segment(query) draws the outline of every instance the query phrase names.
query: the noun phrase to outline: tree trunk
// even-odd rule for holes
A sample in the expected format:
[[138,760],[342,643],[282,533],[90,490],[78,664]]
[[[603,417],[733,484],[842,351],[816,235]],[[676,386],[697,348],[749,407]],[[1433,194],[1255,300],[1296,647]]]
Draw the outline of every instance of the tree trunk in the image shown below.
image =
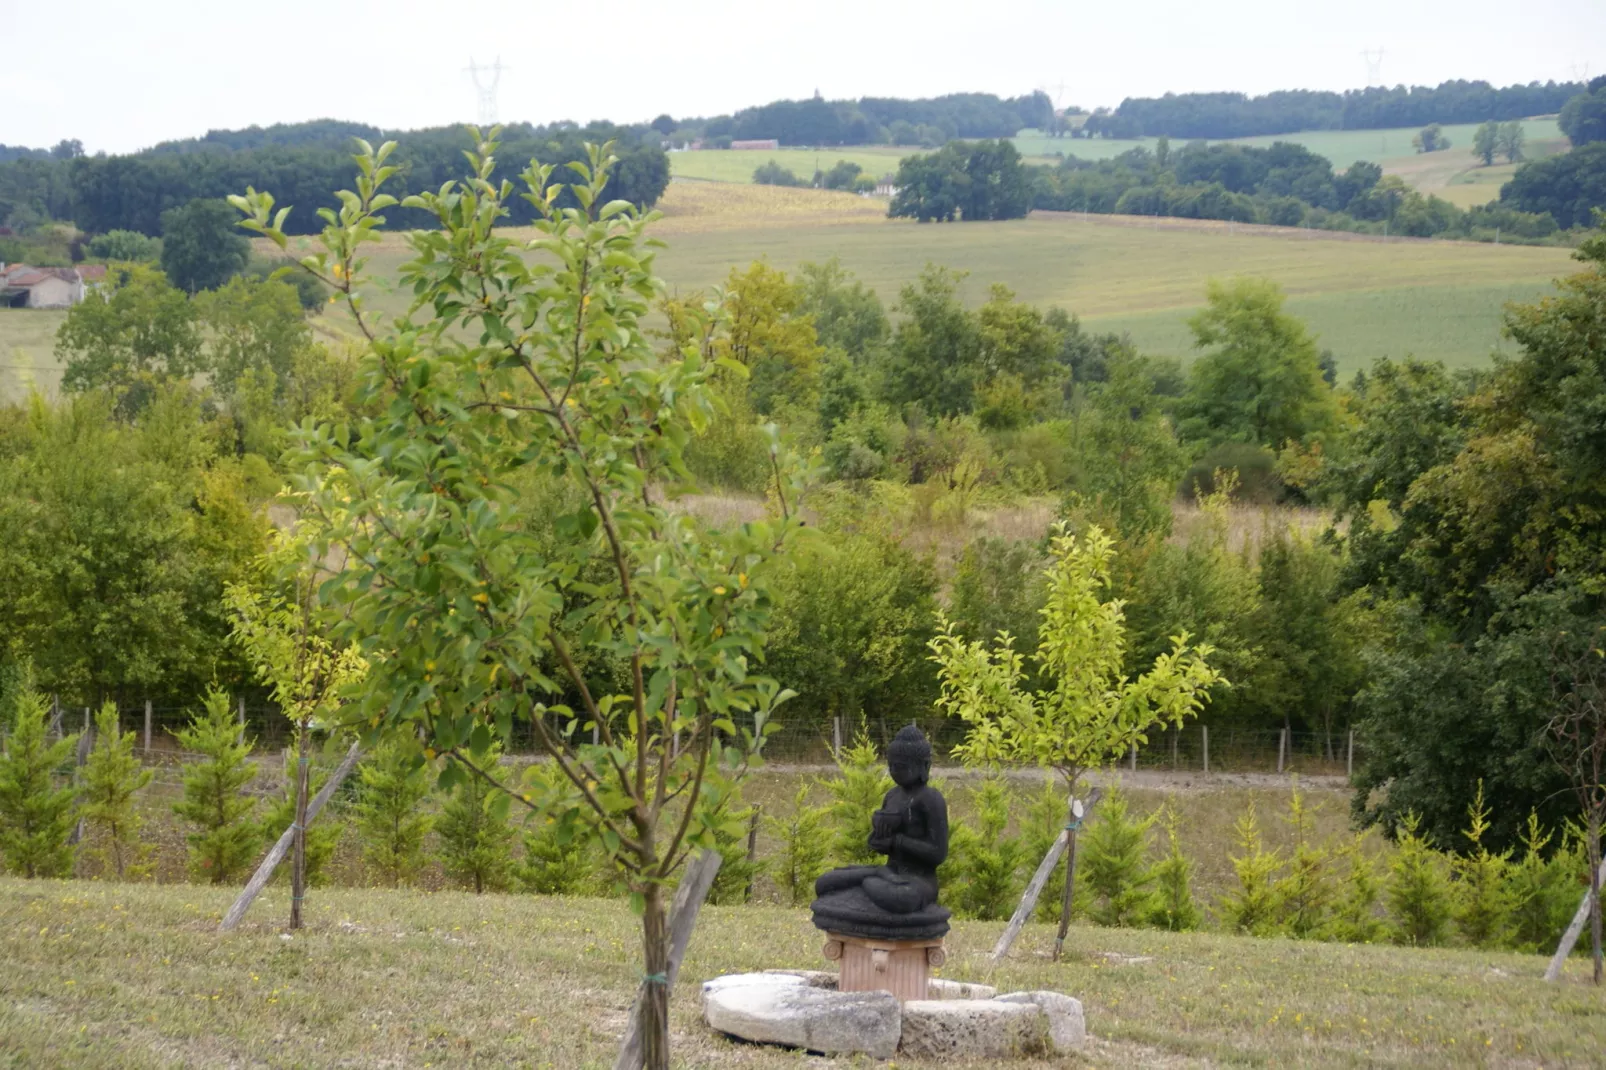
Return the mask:
[[1075,803],[1075,784],[1072,783],[1067,812],[1066,872],[1062,896],[1062,909],[1054,948],[1053,961],[1059,961],[1068,930],[1073,901],[1075,867],[1077,858],[1078,827],[1079,823],[1072,809]]
[[306,826],[308,819],[309,759],[310,730],[305,724],[298,727],[298,756],[296,778],[293,850],[290,930],[296,930],[302,928],[302,905],[305,895],[306,873]]
[[[703,850],[686,868],[674,895],[669,914],[668,963],[667,972],[668,988],[672,991],[699,913],[721,866],[722,857],[717,850]],[[612,1070],[642,1070],[641,1007],[647,989],[654,986],[642,983],[630,1010],[626,1031]]]
[[665,909],[661,884],[649,883],[645,890],[645,909],[643,919],[643,951],[646,975],[640,1006],[640,1027],[644,1070],[669,1070],[670,1063],[668,1009],[668,954]]

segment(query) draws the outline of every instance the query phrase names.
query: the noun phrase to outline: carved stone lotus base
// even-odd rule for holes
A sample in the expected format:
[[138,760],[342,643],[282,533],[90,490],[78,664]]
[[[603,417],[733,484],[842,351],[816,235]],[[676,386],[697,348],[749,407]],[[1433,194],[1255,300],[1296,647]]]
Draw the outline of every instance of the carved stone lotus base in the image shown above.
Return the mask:
[[828,940],[823,949],[826,958],[840,963],[839,992],[887,991],[902,1001],[928,999],[930,970],[946,961],[942,938],[911,940],[876,940],[828,931]]

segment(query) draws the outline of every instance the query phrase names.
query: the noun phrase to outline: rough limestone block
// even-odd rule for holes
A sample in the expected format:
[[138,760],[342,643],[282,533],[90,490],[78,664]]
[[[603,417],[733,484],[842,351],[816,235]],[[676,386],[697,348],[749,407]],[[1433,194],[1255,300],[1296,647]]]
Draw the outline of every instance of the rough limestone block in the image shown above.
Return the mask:
[[801,979],[803,983],[811,987],[819,988],[834,989],[838,988],[839,979],[837,973],[830,971],[795,969],[772,969],[764,971],[764,975],[789,976]]
[[1032,1003],[955,999],[943,1000],[908,1001],[903,1004],[902,1034],[899,1049],[905,1055],[936,1060],[959,1059],[996,1059],[1048,1053],[1050,1043],[1048,1019],[1040,1007]]
[[734,974],[720,976],[703,983],[702,990],[705,1001],[710,993],[726,989],[756,985],[779,986],[797,986],[806,984],[804,978],[791,974],[778,971],[772,972]]
[[771,977],[771,983],[704,985],[704,1019],[712,1028],[748,1041],[777,1044],[825,1054],[866,1053],[877,1058],[890,1058],[896,1053],[903,1025],[899,1000],[887,992],[844,993],[809,986],[800,978],[783,975],[756,975]]
[[1084,1011],[1079,1000],[1053,991],[1028,991],[1011,993],[996,998],[1001,1002],[1034,1004],[1042,1009],[1047,1016],[1049,1025],[1049,1036],[1055,1052],[1061,1054],[1069,1053],[1081,1049],[1086,1037]]
[[936,978],[931,978],[928,983],[928,1000],[965,999],[981,1000],[995,998],[997,989],[991,986]]

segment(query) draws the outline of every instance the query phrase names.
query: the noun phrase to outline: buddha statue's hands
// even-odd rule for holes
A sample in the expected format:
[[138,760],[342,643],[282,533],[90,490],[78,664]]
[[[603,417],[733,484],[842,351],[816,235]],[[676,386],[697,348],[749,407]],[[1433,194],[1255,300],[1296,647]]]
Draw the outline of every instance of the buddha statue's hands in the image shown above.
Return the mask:
[[905,824],[906,816],[903,812],[879,809],[872,814],[872,830],[868,845],[874,850],[885,853],[890,852],[893,846],[895,838]]

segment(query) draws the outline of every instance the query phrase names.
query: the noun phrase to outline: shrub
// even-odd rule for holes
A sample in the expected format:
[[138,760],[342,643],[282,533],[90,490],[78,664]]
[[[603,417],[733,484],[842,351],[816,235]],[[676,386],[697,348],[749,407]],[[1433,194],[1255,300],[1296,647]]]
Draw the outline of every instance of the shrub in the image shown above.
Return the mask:
[[982,537],[967,545],[954,572],[949,616],[965,639],[990,643],[1003,631],[1014,637],[1016,650],[1025,652],[1038,650],[1038,627],[1048,588],[1043,574],[1045,559],[1039,546],[1029,542]]
[[844,748],[837,760],[837,776],[824,782],[833,799],[826,809],[832,827],[830,856],[835,866],[880,863],[883,857],[868,846],[873,814],[880,806],[886,794],[894,785],[875,746],[861,727],[852,745]]
[[1282,863],[1279,852],[1265,850],[1258,822],[1254,801],[1251,797],[1245,813],[1236,821],[1236,837],[1241,855],[1229,856],[1239,883],[1238,891],[1224,899],[1219,906],[1222,920],[1230,928],[1250,935],[1266,935],[1276,927],[1278,898],[1276,893],[1277,875]]
[[1182,852],[1178,833],[1179,819],[1173,796],[1168,795],[1160,814],[1160,820],[1166,834],[1167,853],[1152,869],[1154,891],[1150,899],[1146,922],[1151,925],[1172,931],[1185,931],[1198,928],[1204,919],[1192,895],[1190,883],[1194,865]]
[[160,240],[136,231],[122,230],[112,230],[89,239],[88,247],[89,255],[100,260],[128,262],[156,262],[161,258],[162,244]]
[[790,187],[800,187],[806,183],[795,174],[772,159],[754,170],[752,180],[754,184],[759,184]]
[[429,771],[417,749],[396,740],[383,743],[358,769],[360,786],[355,807],[356,827],[363,844],[364,865],[384,884],[396,889],[413,882],[422,867],[424,842],[435,821],[432,815],[422,812],[421,805],[430,794]]
[[214,884],[231,883],[253,859],[260,845],[260,829],[252,819],[256,802],[242,791],[257,776],[257,767],[249,758],[253,746],[234,717],[228,693],[213,689],[204,696],[202,709],[193,715],[190,724],[176,734],[182,749],[199,756],[182,767],[184,798],[173,806],[174,813],[195,828],[188,835],[190,873]]
[[1377,912],[1380,889],[1374,864],[1362,848],[1362,837],[1356,836],[1341,853],[1347,864],[1342,886],[1344,892],[1338,899],[1323,935],[1327,939],[1353,943],[1372,943],[1381,939],[1384,933],[1384,925]]
[[596,857],[573,825],[538,816],[532,818],[523,838],[524,857],[514,870],[518,885],[524,891],[545,895],[583,895],[597,890],[600,884]]
[[134,795],[152,781],[154,771],[144,768],[134,753],[134,732],[120,733],[116,705],[108,701],[95,717],[95,745],[85,763],[79,797],[83,819],[96,834],[102,874],[122,880],[139,880],[149,875],[151,867],[147,861],[154,845],[143,843],[140,838],[142,819],[134,803]]
[[1511,910],[1508,876],[1510,851],[1494,854],[1482,843],[1489,826],[1489,811],[1484,803],[1483,783],[1480,778],[1474,802],[1468,806],[1469,827],[1463,833],[1471,844],[1471,853],[1452,860],[1452,868],[1458,877],[1454,916],[1461,935],[1468,943],[1478,947],[1501,946],[1507,941]]
[[1523,951],[1542,952],[1552,949],[1569,919],[1577,901],[1578,887],[1575,877],[1578,860],[1576,853],[1570,854],[1565,848],[1546,855],[1554,836],[1541,828],[1537,812],[1531,811],[1525,828],[1520,837],[1523,848],[1522,859],[1510,865],[1507,875],[1507,891],[1511,924],[1510,937],[1514,946]]
[[1287,873],[1275,883],[1275,893],[1282,924],[1289,934],[1299,938],[1310,938],[1325,926],[1333,892],[1327,873],[1328,852],[1311,842],[1311,818],[1317,807],[1309,807],[1296,781],[1290,797],[1288,814],[1285,819],[1294,836],[1294,846]]
[[1017,872],[1026,857],[1026,849],[1019,836],[1005,838],[1004,833],[1009,821],[1010,802],[1004,783],[998,777],[988,777],[970,792],[970,801],[974,816],[974,824],[954,823],[951,829],[949,862],[944,868],[942,882],[957,892],[948,900],[963,916],[985,920],[994,920],[1009,917],[1019,891]]
[[[512,871],[511,842],[513,834],[508,822],[510,798],[507,792],[496,789],[480,776],[468,771],[450,792],[437,824],[443,866],[448,876],[478,894],[506,890]],[[479,764],[483,768],[496,769],[501,749],[492,746]]]
[[721,824],[715,832],[715,839],[722,861],[708,896],[708,901],[719,906],[750,901],[753,882],[767,867],[767,862],[748,856],[747,839],[753,822],[760,818],[756,807],[742,807],[739,791],[728,800]]
[[809,784],[799,788],[794,799],[791,816],[787,819],[767,818],[766,822],[772,834],[780,841],[781,849],[773,865],[774,879],[793,906],[812,900],[814,880],[826,870],[829,850],[825,828],[828,808],[808,806]]
[[1158,814],[1141,819],[1130,817],[1127,800],[1118,787],[1112,787],[1100,805],[1097,817],[1083,834],[1078,864],[1082,887],[1088,895],[1088,913],[1098,924],[1110,926],[1132,926],[1147,916],[1153,875],[1145,860],[1148,848],[1148,833]]
[[1415,813],[1407,813],[1402,819],[1397,840],[1398,849],[1390,865],[1385,897],[1393,923],[1393,937],[1397,943],[1430,946],[1440,943],[1451,914],[1451,895],[1443,858],[1418,831],[1420,820]]
[[1233,493],[1234,499],[1251,504],[1276,504],[1284,498],[1285,488],[1277,469],[1277,453],[1260,446],[1238,442],[1225,442],[1211,449],[1188,469],[1178,490],[1182,497],[1190,500],[1212,494],[1218,489],[1223,473],[1236,473]]
[[72,855],[69,838],[75,822],[73,788],[61,783],[60,771],[73,752],[78,737],[72,734],[52,744],[47,739],[48,702],[26,678],[9,699],[13,712],[5,754],[0,756],[0,851],[8,872],[25,877],[65,877],[71,875]]

